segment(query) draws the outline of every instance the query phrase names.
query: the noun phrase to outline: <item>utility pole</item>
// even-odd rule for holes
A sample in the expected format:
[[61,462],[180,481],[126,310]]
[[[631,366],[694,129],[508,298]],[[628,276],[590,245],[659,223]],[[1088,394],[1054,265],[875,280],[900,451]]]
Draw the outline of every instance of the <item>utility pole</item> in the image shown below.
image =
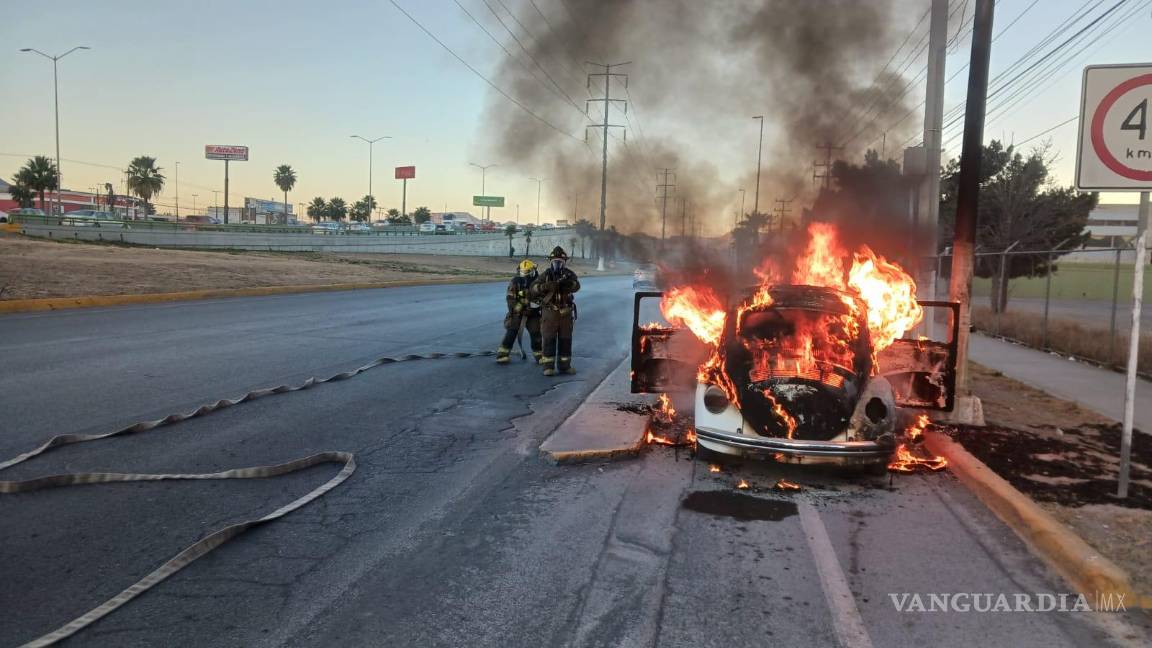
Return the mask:
[[[599,99],[592,99],[586,100],[586,113],[588,103],[595,102],[603,102],[603,123],[599,126],[587,126],[585,135],[587,139],[587,128],[602,128],[602,174],[599,236],[602,244],[606,233],[607,152],[607,145],[609,128],[626,128],[622,125],[614,125],[609,123],[610,106],[614,100],[622,104],[627,111],[627,102],[620,99],[611,99],[610,94],[611,77],[621,77],[627,89],[627,74],[613,73],[612,68],[627,65],[632,62],[605,64],[586,61],[586,64],[604,68],[604,72],[588,74],[587,85],[590,89],[593,77],[604,77],[604,96]],[[603,244],[597,246],[598,258],[597,271],[605,271]]]
[[763,142],[764,116],[754,116],[753,119],[760,121],[760,130],[758,151],[757,168],[756,183],[754,203],[754,213],[759,213],[759,198]]
[[[931,7],[923,138],[925,158],[925,175],[919,187],[917,219],[924,228],[926,245],[920,254],[924,256],[934,256],[937,251],[937,233],[940,197],[940,172],[945,73],[948,43],[947,32],[949,0],[932,0]],[[935,263],[930,265],[921,272],[917,267],[918,280],[925,284],[930,295],[936,295]],[[927,334],[935,339],[935,321],[931,318],[925,324]]]
[[537,214],[536,223],[538,227],[540,225],[541,207],[541,192],[542,184],[545,179],[543,178],[529,178],[529,179],[537,182],[538,188],[537,210]]
[[175,161],[175,207],[176,215],[175,213],[176,222],[179,222],[180,215],[179,214],[179,161]]
[[374,139],[370,139],[357,135],[351,135],[350,138],[359,139],[368,143],[369,147],[369,176],[367,200],[368,202],[368,212],[366,218],[366,222],[371,222],[371,208],[373,200],[372,194],[373,148],[374,143],[383,139],[390,139],[390,136],[382,136]]
[[974,14],[962,150],[958,182],[957,203],[949,298],[959,304],[958,333],[956,356],[956,388],[958,397],[968,397],[968,370],[967,366],[971,315],[971,286],[977,225],[977,211],[987,96],[989,64],[995,0],[976,0]]
[[669,188],[674,189],[676,185],[674,183],[669,183],[669,175],[673,176],[673,180],[675,180],[675,174],[673,170],[669,168],[663,168],[658,171],[662,176],[662,183],[657,183],[657,189],[661,191],[662,204],[661,213],[662,217],[661,240],[662,244],[666,237],[666,213],[668,193]]
[[[831,175],[831,169],[832,151],[837,150],[843,150],[843,146],[835,146],[828,142],[815,148],[819,149],[823,149],[825,153],[825,161],[821,163],[813,161],[813,182],[822,179],[824,188],[828,189],[830,185]],[[817,168],[824,168],[823,174],[817,174]]]
[[680,238],[683,239],[688,237],[688,200],[680,197]]
[[61,169],[62,163],[60,156],[59,106],[58,79],[58,61],[73,52],[79,50],[91,50],[89,46],[76,46],[60,55],[52,56],[33,48],[21,48],[20,52],[29,52],[37,54],[52,61],[53,67],[54,100],[55,120],[55,140],[56,156],[55,163],[57,176],[56,181],[56,209],[60,216],[63,212],[61,193],[62,189],[62,173]]

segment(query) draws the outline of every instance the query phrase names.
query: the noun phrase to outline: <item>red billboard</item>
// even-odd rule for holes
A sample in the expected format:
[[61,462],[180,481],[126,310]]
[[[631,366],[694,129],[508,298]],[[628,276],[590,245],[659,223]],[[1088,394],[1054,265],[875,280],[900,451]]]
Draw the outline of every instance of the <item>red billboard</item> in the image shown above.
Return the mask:
[[395,168],[395,179],[415,179],[415,166],[403,166]]

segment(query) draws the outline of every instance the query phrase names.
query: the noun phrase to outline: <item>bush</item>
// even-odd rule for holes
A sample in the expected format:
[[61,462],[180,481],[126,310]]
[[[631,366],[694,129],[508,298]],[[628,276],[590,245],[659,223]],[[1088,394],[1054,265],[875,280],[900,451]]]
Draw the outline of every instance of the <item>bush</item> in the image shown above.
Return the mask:
[[[1126,369],[1129,334],[1118,330],[1116,335],[1115,356],[1110,357],[1110,335],[1107,329],[1087,327],[1076,322],[1050,317],[1048,325],[1048,350],[1089,360],[1120,369]],[[1005,337],[1038,349],[1043,345],[1043,315],[1023,312],[1007,312],[1000,314],[998,325],[996,316],[986,307],[972,308],[972,324],[976,329]],[[1138,371],[1143,374],[1152,374],[1152,335],[1141,335],[1138,356]]]

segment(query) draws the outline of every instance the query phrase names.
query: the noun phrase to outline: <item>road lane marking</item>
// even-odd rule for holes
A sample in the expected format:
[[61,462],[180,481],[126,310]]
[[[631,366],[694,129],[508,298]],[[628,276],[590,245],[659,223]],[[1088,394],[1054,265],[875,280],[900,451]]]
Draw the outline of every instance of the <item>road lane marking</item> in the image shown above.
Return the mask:
[[809,502],[800,501],[798,505],[800,520],[819,574],[822,588],[832,616],[834,630],[840,645],[846,648],[872,648],[872,643],[857,607],[824,525],[817,511]]

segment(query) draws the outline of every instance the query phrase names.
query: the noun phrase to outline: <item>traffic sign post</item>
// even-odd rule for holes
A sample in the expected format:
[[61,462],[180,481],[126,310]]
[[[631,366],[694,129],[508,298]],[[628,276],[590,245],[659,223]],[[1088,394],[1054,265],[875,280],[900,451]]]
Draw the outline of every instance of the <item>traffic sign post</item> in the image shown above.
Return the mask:
[[1137,365],[1140,337],[1140,325],[1147,246],[1147,228],[1149,217],[1149,192],[1152,188],[1152,128],[1149,122],[1152,99],[1152,64],[1089,66],[1084,70],[1076,171],[1076,185],[1080,190],[1141,191],[1135,250],[1133,295],[1117,496],[1127,498],[1129,483]]

